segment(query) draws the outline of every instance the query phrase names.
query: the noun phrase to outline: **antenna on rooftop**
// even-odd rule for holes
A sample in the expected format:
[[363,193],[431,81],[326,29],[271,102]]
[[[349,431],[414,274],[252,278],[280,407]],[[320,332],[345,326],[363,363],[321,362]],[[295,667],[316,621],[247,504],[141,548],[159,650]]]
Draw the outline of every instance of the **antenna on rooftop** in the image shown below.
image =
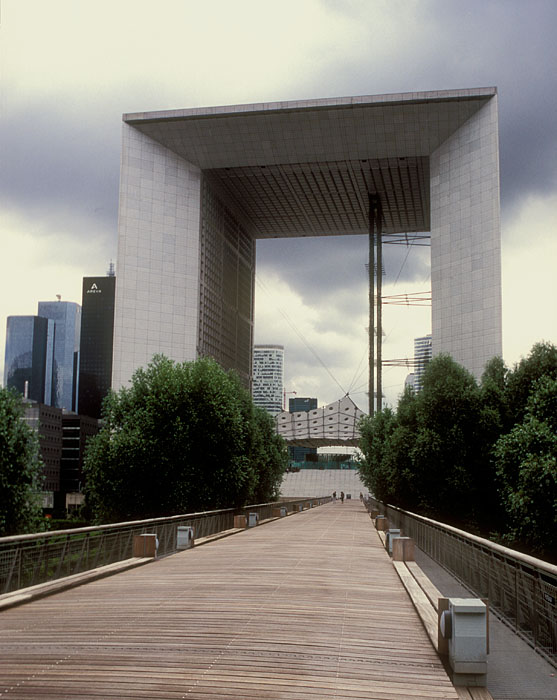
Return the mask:
[[110,259],[109,268],[107,272],[107,276],[112,277],[116,276],[115,275],[114,263]]

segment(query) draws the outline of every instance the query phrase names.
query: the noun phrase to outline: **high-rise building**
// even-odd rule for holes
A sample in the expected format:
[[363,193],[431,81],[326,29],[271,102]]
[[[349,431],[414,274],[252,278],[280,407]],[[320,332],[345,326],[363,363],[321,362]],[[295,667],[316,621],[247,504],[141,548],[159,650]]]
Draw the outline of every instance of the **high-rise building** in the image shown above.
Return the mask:
[[54,346],[55,326],[54,321],[36,316],[8,316],[5,350],[4,386],[14,388],[27,398],[41,403],[50,404],[52,399],[52,385],[54,354]]
[[63,413],[62,418],[62,445],[60,467],[60,488],[63,493],[81,493],[84,483],[83,468],[85,449],[88,439],[99,432],[99,424],[96,419],[85,415],[80,415],[73,413]]
[[414,388],[416,392],[420,391],[422,387],[422,380],[425,369],[432,356],[432,335],[428,333],[428,335],[414,339],[414,357],[416,364],[415,363],[414,382]]
[[301,397],[289,398],[289,412],[292,413],[303,411],[307,411],[317,409],[318,402],[317,398]]
[[406,378],[404,383],[404,387],[405,389],[408,387],[413,388],[411,389],[415,390],[415,373],[413,372],[408,374]]
[[497,89],[485,88],[357,96],[124,114],[119,207],[118,281],[115,306],[113,388],[124,387],[138,367],[146,366],[156,352],[183,363],[208,354],[228,368],[235,368],[249,384],[257,239],[369,234],[370,192],[382,207],[382,240],[409,241],[430,231],[433,353],[448,353],[479,378],[488,359],[501,353],[501,290]]
[[[293,413],[313,410],[317,409],[318,402],[317,398],[301,397],[289,398],[289,412]],[[317,448],[293,446],[289,446],[288,449],[290,462],[306,462],[306,456],[309,454],[317,455]]]
[[281,412],[283,400],[283,381],[284,347],[280,345],[255,345],[253,352],[253,375],[252,394],[254,403],[274,416]]
[[83,282],[80,349],[78,406],[80,415],[100,418],[102,402],[111,386],[115,288],[116,278],[112,275],[100,277],[84,277]]
[[43,491],[53,494],[60,491],[61,462],[62,448],[62,410],[58,408],[33,401],[24,402],[24,419],[28,426],[38,433],[40,454],[43,462],[43,475],[44,481],[42,487]]
[[51,405],[71,411],[77,411],[78,381],[79,353],[81,321],[81,308],[77,303],[57,301],[39,302],[38,307],[38,316],[53,320],[55,324],[53,377],[52,398]]
[[[80,415],[34,401],[26,400],[24,404],[24,421],[38,434],[40,454],[43,464],[42,477],[43,507],[53,508],[61,514],[67,507],[68,501],[67,494],[81,494],[84,485],[83,468],[85,449],[88,439],[99,432],[99,424],[97,419]],[[82,495],[79,499],[73,499],[73,503],[80,503],[83,499]]]

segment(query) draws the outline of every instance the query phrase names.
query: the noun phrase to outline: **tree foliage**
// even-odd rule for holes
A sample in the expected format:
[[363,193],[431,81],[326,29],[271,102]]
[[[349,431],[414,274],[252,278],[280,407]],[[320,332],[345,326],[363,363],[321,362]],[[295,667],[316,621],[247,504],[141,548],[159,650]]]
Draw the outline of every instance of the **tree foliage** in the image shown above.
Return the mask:
[[288,453],[286,449],[284,440],[276,432],[274,420],[268,412],[259,407],[253,406],[253,414],[254,430],[252,430],[254,448],[251,454],[252,461],[258,466],[256,483],[253,498],[253,503],[260,503],[270,501],[278,498],[283,476],[288,464]]
[[534,552],[557,553],[557,379],[546,376],[536,381],[528,399],[523,421],[499,439],[495,446],[496,461],[502,496],[508,519],[507,536],[511,541],[523,543]]
[[276,496],[287,461],[285,445],[276,435],[271,421],[260,414],[235,375],[226,372],[213,360],[204,358],[188,363],[176,363],[162,356],[155,356],[147,368],[136,370],[130,386],[108,396],[103,407],[104,427],[89,443],[85,464],[86,500],[96,518],[105,522],[238,506],[254,499],[268,500]]
[[[557,512],[556,472],[557,448],[557,348],[547,343],[538,343],[528,356],[509,371],[501,358],[493,358],[486,366],[480,384],[463,368],[446,355],[436,356],[427,366],[423,380],[423,389],[417,394],[408,389],[401,398],[396,412],[387,409],[363,420],[361,424],[363,458],[360,465],[360,473],[368,488],[381,500],[486,534],[496,531],[522,543],[531,550],[541,551],[541,538],[548,543],[547,532],[555,532]],[[550,546],[557,552],[557,538]]]
[[363,455],[359,465],[360,474],[365,485],[379,500],[386,501],[392,500],[393,486],[391,482],[389,470],[386,464],[387,454],[390,444],[390,438],[395,425],[395,417],[391,409],[387,408],[371,417],[366,417],[361,420],[359,425],[361,436],[361,441],[360,445]]
[[23,408],[20,395],[8,389],[0,389],[0,536],[4,536],[35,531],[39,528],[42,512],[39,494],[42,483],[42,463],[39,455],[38,436],[23,420]]
[[528,399],[534,388],[535,383],[543,377],[557,378],[557,347],[547,342],[541,342],[534,345],[529,355],[521,360],[507,375],[504,390],[510,416],[510,420],[505,427],[509,430],[515,423],[521,423],[525,415]]
[[417,442],[414,454],[414,463],[419,476],[421,507],[428,513],[437,513],[444,503],[451,504],[452,518],[463,519],[470,515],[471,502],[475,495],[475,478],[478,472],[478,461],[482,457],[478,454],[480,426],[476,420],[479,406],[479,389],[472,375],[447,355],[439,355],[430,362],[424,374],[422,391],[417,396],[417,411],[418,419]]

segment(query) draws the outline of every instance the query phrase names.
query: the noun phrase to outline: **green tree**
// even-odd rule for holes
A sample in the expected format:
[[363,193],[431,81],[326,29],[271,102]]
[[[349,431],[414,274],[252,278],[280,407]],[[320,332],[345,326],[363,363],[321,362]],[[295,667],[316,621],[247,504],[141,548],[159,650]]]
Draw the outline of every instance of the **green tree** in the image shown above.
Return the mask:
[[214,361],[208,358],[181,364],[156,355],[147,368],[136,370],[130,386],[109,395],[103,407],[104,426],[98,435],[90,441],[85,461],[86,495],[87,502],[97,520],[107,521],[168,515],[187,512],[238,506],[252,500],[256,494],[265,499],[275,489],[275,480],[264,475],[265,469],[280,471],[280,467],[266,462],[262,465],[260,443],[261,422],[256,416],[251,399],[234,375],[226,372]]
[[484,468],[477,476],[476,503],[482,515],[479,520],[483,527],[485,534],[499,532],[505,527],[506,516],[500,495],[498,479],[493,448],[497,441],[505,431],[509,431],[514,422],[508,399],[507,386],[509,371],[501,357],[494,357],[488,362],[482,375],[480,386],[480,396],[481,406],[478,418],[482,442],[481,449],[483,453]]
[[10,389],[0,389],[0,536],[18,534],[39,530],[42,512],[39,493],[42,485],[42,465],[39,453],[38,438],[35,432],[29,428],[22,418],[23,410],[21,396]]
[[359,423],[359,428],[361,436],[359,444],[362,455],[358,465],[358,469],[363,482],[376,499],[386,502],[392,502],[393,486],[390,472],[385,460],[386,454],[389,449],[391,435],[396,426],[396,416],[390,408],[386,408],[372,416],[363,416]]
[[526,406],[525,416],[521,424],[515,426],[512,431],[499,439],[494,450],[502,497],[507,515],[506,537],[515,543],[521,542],[535,553],[556,557],[557,550],[557,379],[545,376],[535,382]]
[[477,493],[478,478],[485,463],[482,447],[483,442],[478,419],[481,405],[478,386],[473,376],[449,356],[441,354],[432,359],[425,370],[422,389],[417,398],[417,428],[416,441],[412,451],[415,482],[421,511],[459,522],[466,521],[476,513],[475,500]]
[[510,409],[508,405],[507,382],[509,371],[501,357],[493,357],[487,364],[482,375],[480,384],[481,400],[483,408],[492,412],[492,419],[494,422],[494,428],[500,432],[511,423],[512,419]]
[[521,423],[525,415],[528,399],[536,381],[545,376],[555,379],[557,375],[557,346],[547,342],[541,342],[534,345],[529,355],[521,360],[507,375],[505,388],[506,400],[510,416],[505,432],[511,429],[514,424]]
[[277,434],[274,419],[265,410],[254,406],[253,421],[254,448],[252,453],[254,462],[257,466],[257,482],[255,487],[254,502],[258,503],[276,500],[279,496],[283,476],[288,465],[288,453],[286,445],[282,437]]
[[405,509],[416,509],[416,488],[414,467],[412,457],[412,450],[414,446],[417,432],[417,412],[418,400],[413,388],[407,387],[399,400],[397,407],[395,424],[388,437],[383,456],[383,468],[388,477],[390,502]]
[[385,411],[364,419],[361,424],[363,458],[360,465],[361,478],[378,499],[483,533],[506,532],[508,537],[538,551],[543,546],[557,552],[556,520],[557,514],[556,472],[557,410],[557,348],[548,343],[537,343],[527,357],[509,371],[500,357],[494,358],[487,364],[479,387],[472,375],[447,355],[438,355],[427,365],[420,393],[406,391],[399,401],[396,413]]

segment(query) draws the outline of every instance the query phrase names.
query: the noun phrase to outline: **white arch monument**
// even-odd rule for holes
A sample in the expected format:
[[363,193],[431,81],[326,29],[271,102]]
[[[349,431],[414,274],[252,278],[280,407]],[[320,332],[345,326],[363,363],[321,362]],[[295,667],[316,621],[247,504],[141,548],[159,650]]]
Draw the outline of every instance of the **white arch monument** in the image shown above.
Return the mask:
[[156,352],[182,362],[203,355],[213,356],[226,368],[235,368],[248,384],[251,372],[255,255],[255,241],[262,238],[356,234],[369,234],[368,195],[377,194],[381,199],[383,237],[426,232],[431,234],[433,354],[446,351],[478,377],[489,358],[501,354],[501,289],[498,129],[496,88],[480,88],[201,108],[124,115],[119,214],[119,237],[114,342],[113,388],[126,384],[137,367],[145,365]]

